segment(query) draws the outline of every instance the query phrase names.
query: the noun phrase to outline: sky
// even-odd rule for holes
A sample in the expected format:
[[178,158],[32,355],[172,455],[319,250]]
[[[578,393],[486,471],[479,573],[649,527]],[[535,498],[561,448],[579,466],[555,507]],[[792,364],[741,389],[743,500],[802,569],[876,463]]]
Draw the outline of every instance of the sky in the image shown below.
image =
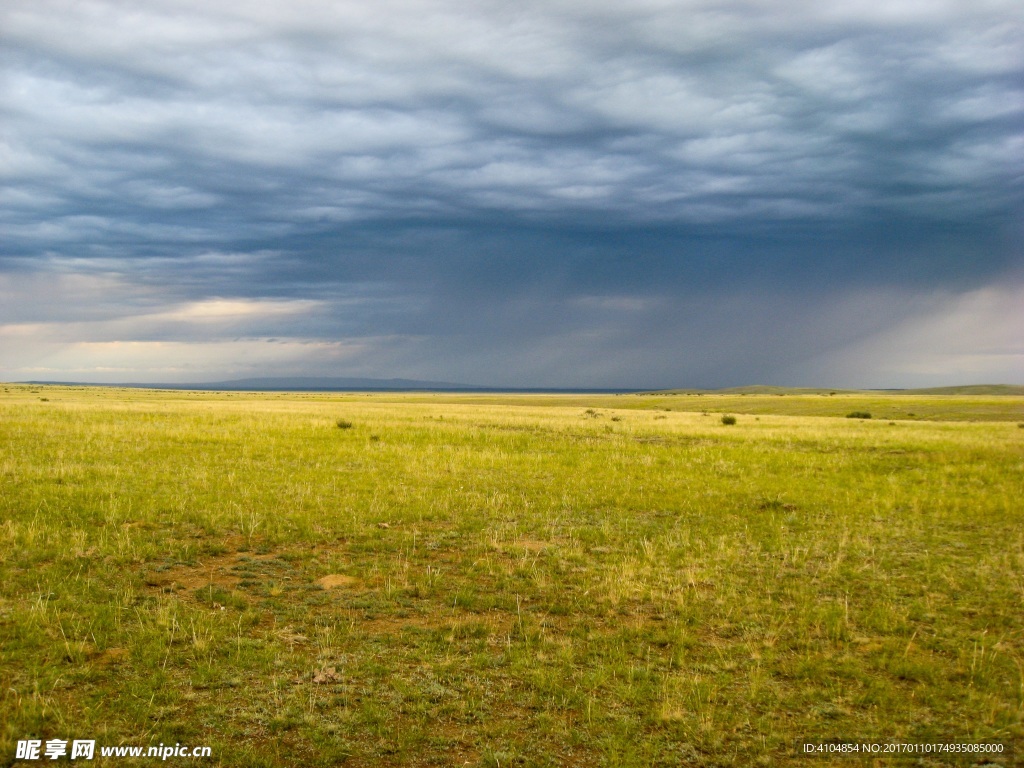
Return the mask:
[[901,387],[1024,382],[1024,9],[1019,0],[774,0],[523,0],[513,3],[484,0],[5,0],[0,5],[0,380],[185,383],[268,376],[404,377],[491,386],[625,388],[718,387],[758,384],[840,387]]

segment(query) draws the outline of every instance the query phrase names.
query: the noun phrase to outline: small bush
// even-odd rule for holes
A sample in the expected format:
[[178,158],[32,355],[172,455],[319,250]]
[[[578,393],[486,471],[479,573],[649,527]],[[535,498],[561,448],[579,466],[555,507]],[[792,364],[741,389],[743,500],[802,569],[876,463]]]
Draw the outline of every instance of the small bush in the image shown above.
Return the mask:
[[342,429],[349,429],[354,426],[352,422],[342,419],[337,419],[336,424],[337,428]]
[[871,419],[872,417],[870,413],[861,411],[855,411],[847,414],[846,418],[865,419]]
[[724,415],[720,418],[723,425],[732,425],[736,424],[736,417],[731,415]]

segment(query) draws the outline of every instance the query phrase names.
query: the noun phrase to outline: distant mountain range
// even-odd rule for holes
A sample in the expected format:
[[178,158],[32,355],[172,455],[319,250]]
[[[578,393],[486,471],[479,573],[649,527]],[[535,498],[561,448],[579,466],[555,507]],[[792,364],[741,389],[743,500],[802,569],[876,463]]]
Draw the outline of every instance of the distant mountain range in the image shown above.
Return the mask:
[[1024,396],[1024,385],[992,384],[969,385],[910,389],[854,389],[832,388],[806,388],[756,385],[713,390],[697,389],[677,389],[660,391],[659,394],[731,394],[744,395],[855,394],[860,395],[874,393],[920,395],[972,395],[976,396],[997,395]]
[[785,387],[757,385],[719,389],[680,389],[660,390],[597,388],[492,387],[449,382],[396,378],[384,379],[360,377],[257,377],[214,382],[192,383],[117,383],[99,384],[84,382],[54,381],[31,381],[19,383],[32,385],[96,386],[201,391],[264,391],[295,392],[365,391],[370,392],[405,391],[490,393],[510,392],[531,393],[580,393],[585,394],[624,393],[675,394],[789,394],[859,394],[876,393],[930,395],[1007,395],[1024,396],[1024,385],[986,384],[912,389],[875,389],[869,390]]
[[377,391],[404,390],[455,391],[478,390],[483,388],[459,383],[397,378],[385,379],[358,377],[258,377],[190,385],[179,388],[250,391]]
[[234,391],[405,391],[411,390],[430,391],[493,391],[489,388],[448,382],[396,378],[386,379],[355,377],[259,377],[210,382],[186,383],[116,383],[97,384],[88,382],[50,381],[29,381],[24,384],[42,385],[104,386],[155,389]]
[[589,388],[575,389],[561,388],[490,387],[438,381],[396,378],[386,379],[358,377],[259,377],[212,382],[192,383],[117,383],[99,384],[84,382],[54,381],[30,381],[21,383],[30,385],[101,386],[153,389],[232,391],[282,391],[319,392],[342,391],[382,391],[474,392],[485,393],[510,392],[536,393],[551,392],[609,393],[632,392],[640,390]]

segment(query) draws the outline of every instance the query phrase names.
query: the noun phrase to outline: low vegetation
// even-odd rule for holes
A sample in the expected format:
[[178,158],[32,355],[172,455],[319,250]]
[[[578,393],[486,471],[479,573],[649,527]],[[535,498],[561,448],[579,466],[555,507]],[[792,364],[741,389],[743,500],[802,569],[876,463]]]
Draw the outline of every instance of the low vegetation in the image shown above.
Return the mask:
[[[1019,428],[1024,398],[976,396],[752,395],[525,396],[198,393],[5,385],[0,396],[0,762],[9,763],[21,738],[95,738],[99,744],[209,744],[216,765],[788,766],[798,741],[830,738],[995,741],[1021,749],[1024,727],[1024,432]],[[843,418],[852,408],[876,414],[870,421]],[[720,414],[751,414],[722,430]]]

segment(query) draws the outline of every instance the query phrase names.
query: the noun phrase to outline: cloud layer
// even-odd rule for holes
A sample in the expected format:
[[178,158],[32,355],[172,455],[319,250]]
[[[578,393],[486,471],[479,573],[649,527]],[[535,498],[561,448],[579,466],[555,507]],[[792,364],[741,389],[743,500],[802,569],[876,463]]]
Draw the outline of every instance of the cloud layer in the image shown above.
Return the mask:
[[[793,376],[861,378],[862,385],[934,383],[957,376],[960,347],[947,335],[906,337],[908,344],[927,346],[931,367],[900,366],[907,350],[867,340],[924,322],[940,326],[972,306],[987,323],[971,330],[1010,345],[1010,356],[975,372],[1024,380],[1020,346],[1006,341],[1009,316],[989,310],[1021,295],[1024,146],[1024,11],[1014,2],[851,3],[835,9],[808,2],[474,2],[152,2],[11,1],[0,7],[0,229],[0,347],[3,378],[182,380],[279,372],[424,377],[510,385],[673,386],[795,381]],[[160,370],[134,345],[165,344],[175,373]]]

